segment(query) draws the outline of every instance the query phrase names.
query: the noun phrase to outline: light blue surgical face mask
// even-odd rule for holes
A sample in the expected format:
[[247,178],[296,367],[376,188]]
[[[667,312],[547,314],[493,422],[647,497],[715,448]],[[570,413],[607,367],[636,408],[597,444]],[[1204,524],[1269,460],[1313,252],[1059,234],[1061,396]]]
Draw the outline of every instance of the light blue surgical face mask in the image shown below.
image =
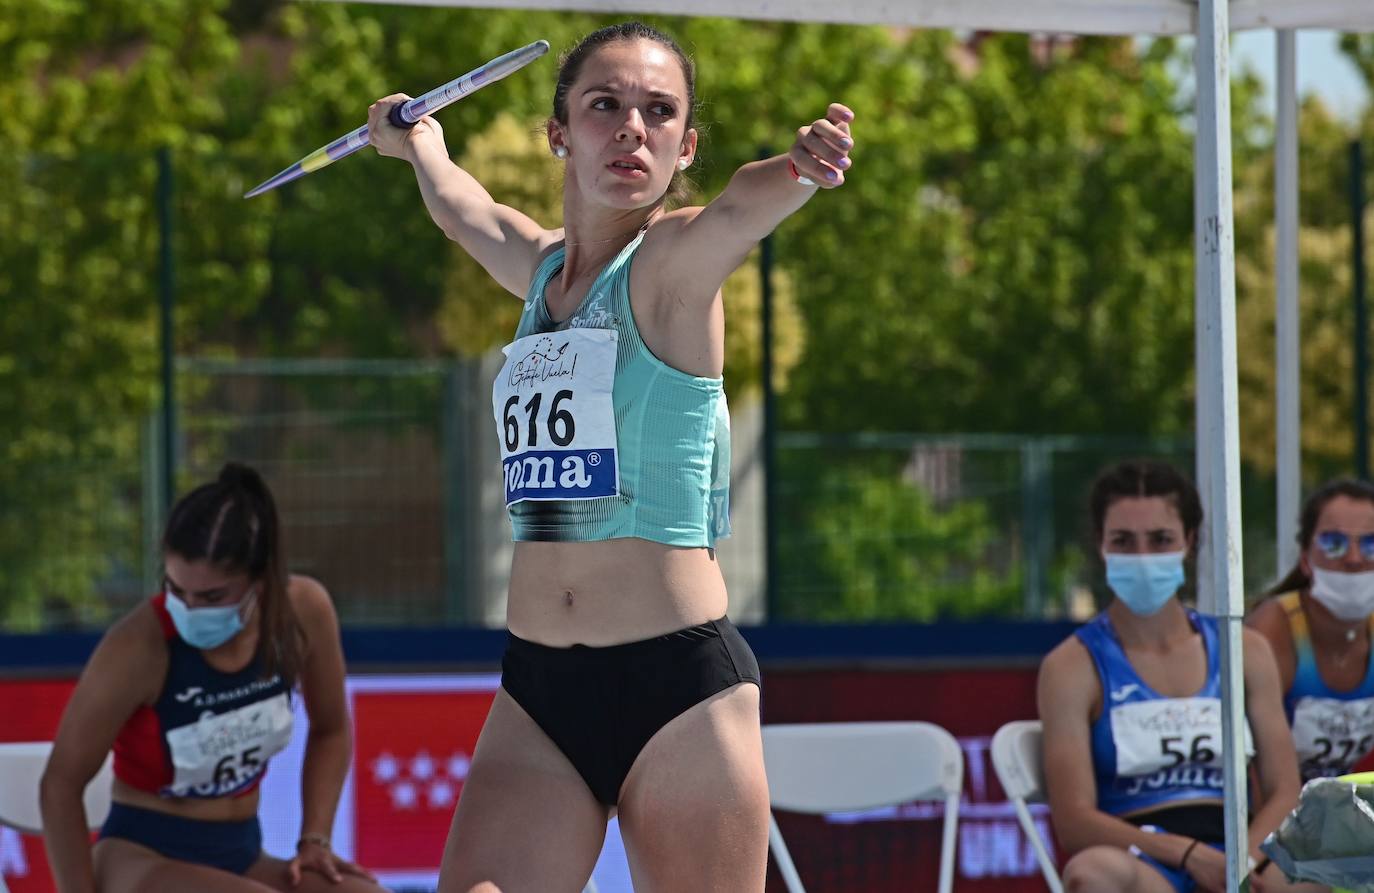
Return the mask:
[[1137,616],[1147,617],[1156,614],[1174,596],[1185,581],[1184,561],[1185,551],[1165,553],[1138,554],[1104,553],[1107,583],[1120,601]]
[[166,594],[165,606],[181,638],[192,646],[201,649],[212,649],[230,640],[244,628],[246,616],[250,616],[256,599],[256,592],[232,605],[203,607],[192,609],[169,590]]

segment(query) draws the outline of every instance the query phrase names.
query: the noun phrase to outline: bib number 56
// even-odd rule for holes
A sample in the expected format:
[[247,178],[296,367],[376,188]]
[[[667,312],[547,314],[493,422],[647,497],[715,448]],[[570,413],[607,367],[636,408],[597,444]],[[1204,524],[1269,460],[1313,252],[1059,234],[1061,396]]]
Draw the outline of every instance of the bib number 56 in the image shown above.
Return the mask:
[[[511,396],[505,403],[503,413],[503,428],[504,442],[507,452],[514,452],[521,447],[522,434],[520,414],[524,414],[527,432],[525,447],[534,448],[539,445],[539,416],[544,393],[534,393],[522,407],[519,395]],[[575,421],[573,415],[562,404],[573,396],[573,390],[564,389],[556,392],[549,405],[544,427],[549,438],[555,446],[566,447],[573,441],[575,434]]]
[[1208,764],[1216,760],[1216,753],[1210,746],[1211,734],[1203,734],[1192,738],[1190,745],[1184,736],[1167,736],[1160,739],[1162,756],[1169,757],[1172,761],[1167,768],[1172,768],[1187,762],[1195,764]]

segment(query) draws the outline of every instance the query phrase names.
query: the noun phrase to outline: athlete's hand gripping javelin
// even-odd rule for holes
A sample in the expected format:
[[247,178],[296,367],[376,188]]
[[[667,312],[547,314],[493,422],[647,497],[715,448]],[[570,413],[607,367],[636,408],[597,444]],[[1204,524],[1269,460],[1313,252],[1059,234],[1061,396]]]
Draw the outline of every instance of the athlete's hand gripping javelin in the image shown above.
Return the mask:
[[442,127],[434,117],[426,115],[409,128],[399,128],[391,122],[392,111],[395,107],[402,106],[411,99],[406,93],[396,93],[375,101],[368,109],[368,128],[371,135],[371,144],[382,156],[413,160],[405,153],[414,141],[433,137],[443,144],[444,134]]

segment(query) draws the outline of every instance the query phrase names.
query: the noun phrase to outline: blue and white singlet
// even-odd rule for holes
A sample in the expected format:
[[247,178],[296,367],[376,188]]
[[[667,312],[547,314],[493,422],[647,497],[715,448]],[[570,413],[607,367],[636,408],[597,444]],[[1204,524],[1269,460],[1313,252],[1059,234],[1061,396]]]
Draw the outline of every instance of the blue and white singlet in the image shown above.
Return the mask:
[[[1183,806],[1216,806],[1219,823],[1224,795],[1222,759],[1222,711],[1217,619],[1186,609],[1190,624],[1201,634],[1207,661],[1206,682],[1193,697],[1168,698],[1153,690],[1134,670],[1105,611],[1075,632],[1092,657],[1103,692],[1103,710],[1090,729],[1099,809],[1109,814],[1129,818]],[[1247,753],[1253,752],[1247,723]]]

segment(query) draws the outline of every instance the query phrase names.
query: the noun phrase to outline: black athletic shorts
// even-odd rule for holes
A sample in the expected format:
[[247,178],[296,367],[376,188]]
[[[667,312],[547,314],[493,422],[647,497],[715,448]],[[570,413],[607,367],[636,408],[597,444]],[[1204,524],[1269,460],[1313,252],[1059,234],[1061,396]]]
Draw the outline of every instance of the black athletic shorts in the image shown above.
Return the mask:
[[600,802],[615,806],[622,786],[638,754],[657,731],[681,713],[717,693],[745,681],[760,685],[759,664],[738,630],[727,617],[651,639],[605,647],[574,646],[559,648],[536,644],[510,634],[502,665],[502,687],[531,717],[568,758]]
[[262,835],[257,815],[240,821],[216,821],[187,818],[115,802],[100,832],[100,839],[114,838],[124,839],[146,847],[168,858],[219,869],[238,875],[244,874],[262,855]]

